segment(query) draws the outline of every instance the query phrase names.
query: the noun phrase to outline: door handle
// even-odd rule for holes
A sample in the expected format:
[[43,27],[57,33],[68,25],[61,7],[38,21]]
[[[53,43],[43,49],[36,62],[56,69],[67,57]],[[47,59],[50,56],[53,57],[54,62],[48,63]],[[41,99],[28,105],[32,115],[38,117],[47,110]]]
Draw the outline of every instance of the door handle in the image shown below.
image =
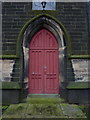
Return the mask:
[[44,69],[47,69],[47,66],[44,66]]

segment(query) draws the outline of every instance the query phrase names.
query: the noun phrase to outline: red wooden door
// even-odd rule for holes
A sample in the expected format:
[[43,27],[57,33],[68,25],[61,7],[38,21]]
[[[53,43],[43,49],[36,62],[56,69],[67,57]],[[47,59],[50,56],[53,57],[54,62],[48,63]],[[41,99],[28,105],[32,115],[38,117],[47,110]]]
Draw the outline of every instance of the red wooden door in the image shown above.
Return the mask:
[[59,81],[58,76],[59,76],[58,72],[59,74],[58,67],[58,45],[57,41],[52,33],[45,29],[43,29],[41,30],[35,34],[31,41],[30,45],[29,56],[30,60],[29,58],[29,93],[34,94],[57,94],[59,91]]

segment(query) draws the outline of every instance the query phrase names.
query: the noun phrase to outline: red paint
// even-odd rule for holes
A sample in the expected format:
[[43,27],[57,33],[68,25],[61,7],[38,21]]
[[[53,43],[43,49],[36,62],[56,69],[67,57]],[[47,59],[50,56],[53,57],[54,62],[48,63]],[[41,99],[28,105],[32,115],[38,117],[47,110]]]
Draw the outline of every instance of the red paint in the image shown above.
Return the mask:
[[59,91],[59,82],[58,75],[59,77],[58,72],[59,74],[58,67],[58,45],[57,41],[52,33],[45,29],[43,29],[41,30],[34,35],[31,41],[30,46],[29,57],[30,55],[29,64],[29,93],[34,94],[57,94]]

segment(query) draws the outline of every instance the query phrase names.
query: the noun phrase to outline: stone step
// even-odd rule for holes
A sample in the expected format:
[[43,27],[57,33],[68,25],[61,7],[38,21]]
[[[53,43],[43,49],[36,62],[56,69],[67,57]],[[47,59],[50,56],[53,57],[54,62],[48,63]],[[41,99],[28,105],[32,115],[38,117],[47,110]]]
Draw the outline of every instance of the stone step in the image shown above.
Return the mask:
[[45,120],[43,119],[51,120],[49,119],[53,120],[57,120],[55,119],[62,120],[87,120],[87,117],[85,115],[78,106],[73,104],[74,105],[62,103],[60,104],[55,104],[51,103],[50,105],[50,103],[44,104],[36,104],[24,103],[20,103],[22,104],[18,104],[10,105],[9,107],[4,113],[2,117],[2,120],[7,119],[15,119],[13,118],[20,119],[28,119],[28,118],[33,120],[37,119],[41,120],[39,119]]

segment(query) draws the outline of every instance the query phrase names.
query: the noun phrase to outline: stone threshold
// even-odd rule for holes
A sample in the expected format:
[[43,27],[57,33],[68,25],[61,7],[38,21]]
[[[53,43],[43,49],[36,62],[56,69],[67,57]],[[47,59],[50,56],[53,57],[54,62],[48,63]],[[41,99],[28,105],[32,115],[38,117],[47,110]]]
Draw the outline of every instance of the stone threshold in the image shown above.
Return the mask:
[[57,98],[61,96],[58,94],[29,94],[28,97],[35,98],[55,98],[53,97]]

